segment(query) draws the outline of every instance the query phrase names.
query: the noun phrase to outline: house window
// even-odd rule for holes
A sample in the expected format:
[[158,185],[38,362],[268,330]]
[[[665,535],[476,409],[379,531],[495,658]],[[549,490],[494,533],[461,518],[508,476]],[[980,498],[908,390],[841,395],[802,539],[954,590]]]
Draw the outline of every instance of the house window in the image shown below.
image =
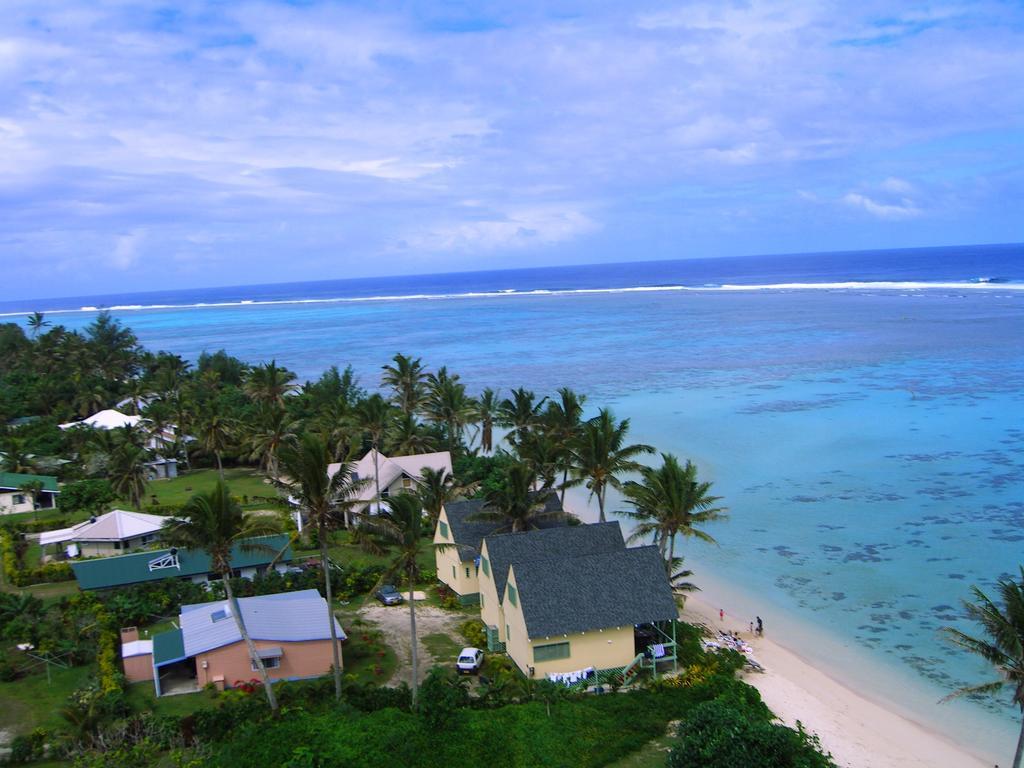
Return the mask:
[[562,642],[533,647],[533,657],[535,663],[570,658],[570,642]]
[[403,477],[402,484],[403,488],[408,489],[412,487],[412,480],[407,477]]
[[485,605],[484,595],[482,591],[479,594],[479,601],[481,609],[483,609]]
[[122,543],[119,541],[114,541],[113,544],[113,548],[116,550],[120,550],[122,547]]
[[471,568],[467,567],[465,569],[465,574],[467,579],[470,578],[470,569]]
[[509,601],[513,606],[517,606],[517,591],[515,587],[510,584],[508,587],[508,597]]
[[506,642],[510,642],[511,640],[510,626],[506,623]]
[[485,558],[481,558],[481,566],[485,576],[490,576],[489,564],[488,560]]
[[[280,667],[280,657],[269,657],[263,659],[263,664],[265,669],[276,669]],[[255,672],[259,670],[255,662],[251,661],[251,669]]]
[[439,531],[442,538],[447,539],[449,538],[448,526],[445,522],[441,521],[439,524]]
[[456,567],[453,565],[451,566],[452,570],[452,575],[453,581],[457,578],[456,573]]
[[13,504],[18,505],[25,503],[25,496],[22,494],[14,494],[12,498]]

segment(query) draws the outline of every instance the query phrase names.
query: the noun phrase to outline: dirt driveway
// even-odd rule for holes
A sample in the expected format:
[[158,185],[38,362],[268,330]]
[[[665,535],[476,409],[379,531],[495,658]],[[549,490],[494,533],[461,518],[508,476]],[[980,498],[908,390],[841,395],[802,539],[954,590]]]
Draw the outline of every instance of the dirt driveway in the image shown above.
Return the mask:
[[[386,641],[395,651],[398,661],[396,669],[387,685],[396,685],[401,682],[412,683],[409,609],[407,604],[400,606],[388,606],[367,604],[358,611],[359,616],[377,626],[383,633]],[[442,633],[459,639],[458,625],[467,618],[463,615],[446,612],[438,608],[427,605],[416,605],[417,637],[421,638],[427,635]],[[421,642],[417,642],[419,662],[418,676],[421,681],[434,663],[452,662],[452,659],[435,659]]]

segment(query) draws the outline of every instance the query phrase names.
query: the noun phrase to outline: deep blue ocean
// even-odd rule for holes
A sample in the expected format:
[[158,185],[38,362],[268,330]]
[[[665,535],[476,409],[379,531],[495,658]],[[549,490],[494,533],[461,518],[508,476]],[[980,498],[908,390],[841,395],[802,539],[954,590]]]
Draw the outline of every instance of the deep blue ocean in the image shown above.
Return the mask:
[[381,365],[399,350],[460,373],[471,389],[525,385],[543,394],[567,384],[632,420],[634,438],[695,460],[731,509],[731,519],[711,530],[721,547],[686,542],[683,549],[709,601],[722,604],[740,628],[758,612],[776,639],[829,665],[836,675],[981,749],[1006,752],[1013,746],[1013,709],[971,701],[938,706],[936,701],[955,685],[987,679],[985,668],[947,645],[938,628],[961,621],[960,603],[973,583],[986,589],[1024,563],[1024,245],[1004,245],[640,263],[205,289],[69,299],[15,300],[0,304],[2,313],[65,310],[49,319],[80,329],[105,305],[136,331],[144,345],[194,357],[221,348],[252,362],[274,359],[310,379],[330,365],[352,365],[368,388],[377,385]]

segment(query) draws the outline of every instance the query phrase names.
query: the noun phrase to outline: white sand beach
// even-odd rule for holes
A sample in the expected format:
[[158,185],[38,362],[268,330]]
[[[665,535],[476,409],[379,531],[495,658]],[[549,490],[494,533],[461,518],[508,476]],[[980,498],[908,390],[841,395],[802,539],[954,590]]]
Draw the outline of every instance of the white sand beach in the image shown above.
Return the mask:
[[730,615],[728,605],[724,622],[719,622],[719,607],[706,602],[715,595],[702,593],[701,597],[687,597],[684,618],[715,628],[729,630],[739,628],[753,647],[755,658],[767,668],[764,673],[750,673],[744,679],[759,690],[764,701],[786,724],[793,726],[799,720],[806,729],[819,737],[823,746],[842,768],[991,768],[995,761],[970,752],[937,732],[907,717],[895,708],[867,698],[835,679],[826,672],[769,637],[750,637],[747,624]]

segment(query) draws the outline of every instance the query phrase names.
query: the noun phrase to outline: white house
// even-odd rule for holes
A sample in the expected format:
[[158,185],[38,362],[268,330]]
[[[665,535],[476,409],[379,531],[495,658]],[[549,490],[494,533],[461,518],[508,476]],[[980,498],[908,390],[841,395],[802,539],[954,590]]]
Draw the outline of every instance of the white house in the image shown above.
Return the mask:
[[[176,426],[169,424],[162,428],[159,433],[151,435],[145,444],[146,448],[160,457],[146,464],[151,480],[177,477],[177,458],[160,455],[165,452],[171,452],[176,441]],[[145,426],[149,420],[141,416],[125,414],[115,409],[104,409],[80,421],[59,424],[61,430],[84,427],[103,430],[111,430],[126,427]]]
[[39,542],[41,546],[53,544],[67,544],[66,551],[69,557],[84,556],[102,556],[113,555],[144,547],[158,540],[160,531],[169,518],[160,516],[116,509],[107,513],[70,527],[41,533]]
[[[421,472],[427,468],[434,470],[445,470],[448,474],[452,474],[452,465],[451,454],[447,451],[406,456],[388,457],[372,449],[363,458],[356,463],[353,472],[355,479],[364,479],[368,480],[358,497],[363,503],[355,508],[355,512],[360,513],[373,506],[377,491],[378,483],[374,478],[378,476],[381,498],[386,499],[392,494],[413,490],[421,481]],[[341,468],[341,463],[335,463],[328,466],[328,475],[331,479]]]

